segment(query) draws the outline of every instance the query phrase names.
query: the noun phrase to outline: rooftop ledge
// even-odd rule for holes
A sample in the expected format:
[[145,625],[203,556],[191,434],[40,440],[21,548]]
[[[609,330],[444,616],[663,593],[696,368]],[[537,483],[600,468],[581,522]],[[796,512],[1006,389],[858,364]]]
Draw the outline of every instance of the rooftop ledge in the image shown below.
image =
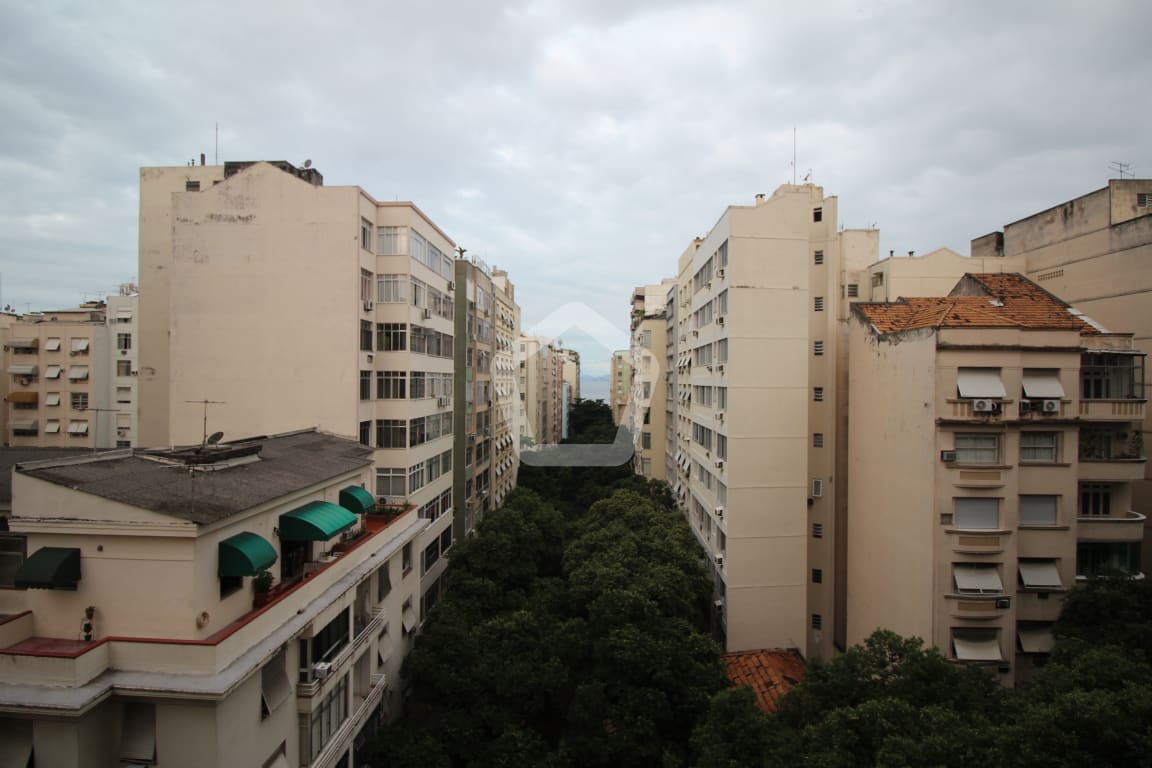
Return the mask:
[[[320,564],[306,576],[278,592],[268,604],[248,612],[208,638],[198,640],[120,636],[108,636],[89,642],[63,638],[48,638],[33,636],[34,618],[31,611],[0,617],[0,659],[5,661],[0,681],[0,711],[14,707],[52,711],[85,709],[112,689],[178,692],[193,698],[220,697],[305,626],[322,610],[360,582],[403,546],[409,532],[415,537],[429,522],[407,514],[389,519],[368,514],[363,521],[368,535],[348,544],[347,552],[357,550],[376,540],[381,547],[353,566],[344,554]],[[329,572],[333,580],[317,578]],[[289,595],[297,595],[299,600],[286,601]],[[385,531],[395,535],[381,540]]]

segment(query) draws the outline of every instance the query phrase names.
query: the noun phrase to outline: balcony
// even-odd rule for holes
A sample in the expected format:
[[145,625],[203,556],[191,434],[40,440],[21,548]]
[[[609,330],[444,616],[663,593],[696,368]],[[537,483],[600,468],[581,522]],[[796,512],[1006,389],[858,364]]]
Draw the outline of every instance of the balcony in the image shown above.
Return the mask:
[[1145,417],[1146,401],[1141,399],[1080,399],[1078,417],[1083,420],[1124,422],[1143,421]]
[[1083,541],[1116,542],[1139,542],[1143,540],[1145,516],[1134,511],[1106,516],[1101,515],[1081,516],[1077,517],[1077,539]]

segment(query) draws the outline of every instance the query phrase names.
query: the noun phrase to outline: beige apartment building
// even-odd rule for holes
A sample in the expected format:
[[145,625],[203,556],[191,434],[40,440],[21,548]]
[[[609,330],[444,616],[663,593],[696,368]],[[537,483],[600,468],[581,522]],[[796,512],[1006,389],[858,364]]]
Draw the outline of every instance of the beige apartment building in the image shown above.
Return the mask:
[[373,498],[372,452],[351,440],[310,430],[187,450],[124,450],[16,465],[10,533],[25,540],[12,589],[0,590],[0,751],[11,764],[102,768],[111,765],[321,767],[366,765],[365,745],[399,700],[399,666],[420,622],[417,540],[429,523],[412,510],[386,515]]
[[572,406],[581,398],[580,389],[581,370],[579,353],[575,350],[561,348],[556,351],[561,370],[560,377],[561,392],[560,396],[561,408],[561,439],[569,439],[569,416]]
[[837,198],[824,196],[820,186],[785,185],[749,206],[729,206],[705,237],[693,241],[679,259],[676,362],[676,477],[673,486],[700,541],[714,562],[717,616],[728,651],[791,646],[810,656],[830,656],[837,631],[838,584],[844,555],[841,534],[846,518],[845,447],[839,443],[847,418],[847,353],[843,337],[848,305],[861,295],[855,277],[877,259],[877,230],[837,230]]
[[356,439],[375,450],[375,496],[395,509],[415,508],[431,523],[419,544],[425,604],[435,601],[445,561],[441,556],[455,540],[453,484],[456,376],[457,337],[465,316],[458,308],[455,243],[413,203],[379,201],[357,186],[328,187],[319,172],[284,162],[141,169],[140,232],[140,416],[142,445],[196,444],[220,429],[235,434],[265,434],[311,426]]
[[627,415],[631,401],[632,383],[631,350],[618,350],[613,353],[610,366],[609,403],[614,422],[617,426],[629,423]]
[[1133,510],[1133,484],[1143,477],[1146,461],[1138,426],[1146,416],[1144,354],[1134,348],[1132,333],[1108,333],[1103,326],[1018,274],[965,275],[947,298],[904,298],[892,303],[860,303],[852,309],[850,337],[852,368],[849,448],[852,501],[848,533],[848,643],[860,642],[878,627],[924,638],[952,659],[998,667],[1006,684],[1027,676],[1052,648],[1052,624],[1059,615],[1063,594],[1080,579],[1111,569],[1138,574],[1144,517]]
[[666,349],[668,329],[666,309],[668,291],[677,281],[670,279],[659,284],[639,287],[634,290],[632,298],[630,365],[633,372],[630,399],[633,404],[631,428],[635,446],[635,470],[650,479],[667,480],[665,436],[667,420],[666,407],[667,390],[665,375],[667,370]]
[[521,319],[520,309],[515,300],[515,290],[505,270],[494,269],[492,278],[495,300],[495,344],[492,369],[494,421],[493,432],[493,507],[499,507],[507,495],[516,487],[519,464],[519,420],[521,406],[517,391],[516,346],[520,337]]
[[3,347],[8,391],[4,392],[6,421],[12,422],[5,444],[15,447],[93,447],[106,448],[135,446],[137,437],[136,390],[138,336],[136,319],[137,295],[133,284],[124,284],[117,296],[109,296],[106,302],[90,302],[78,308],[28,314],[13,320]]
[[[519,375],[520,399],[522,404],[520,428],[522,446],[527,447],[559,444],[563,437],[563,428],[570,403],[565,402],[564,375],[566,365],[572,365],[572,358],[568,351],[557,347],[552,340],[544,337],[521,335],[518,343],[517,364]],[[578,366],[575,375],[579,376]]]

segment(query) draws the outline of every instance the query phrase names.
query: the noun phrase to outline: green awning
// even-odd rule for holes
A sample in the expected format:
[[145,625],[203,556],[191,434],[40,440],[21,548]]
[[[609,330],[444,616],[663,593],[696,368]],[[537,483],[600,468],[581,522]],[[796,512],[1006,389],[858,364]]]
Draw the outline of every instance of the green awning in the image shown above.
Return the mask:
[[14,583],[17,588],[30,588],[75,590],[81,577],[80,558],[81,550],[76,548],[43,547],[27,558],[16,573]]
[[356,514],[366,514],[375,510],[376,501],[372,494],[360,486],[348,486],[339,492],[339,502],[342,507]]
[[354,514],[340,506],[325,501],[314,501],[300,508],[281,515],[279,519],[279,535],[282,540],[291,541],[326,541],[354,525],[358,519]]
[[277,555],[273,545],[259,535],[249,532],[242,532],[219,543],[219,553],[218,576],[223,577],[235,577],[252,576],[276,563]]

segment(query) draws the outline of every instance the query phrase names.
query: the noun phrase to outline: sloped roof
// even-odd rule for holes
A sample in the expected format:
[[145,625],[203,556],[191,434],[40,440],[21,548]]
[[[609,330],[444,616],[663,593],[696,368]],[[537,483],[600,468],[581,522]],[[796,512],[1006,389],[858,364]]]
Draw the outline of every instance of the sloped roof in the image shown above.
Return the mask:
[[766,712],[775,712],[777,700],[803,679],[806,669],[805,661],[796,650],[764,649],[723,654],[721,658],[726,667],[728,677],[733,686],[749,685],[756,695],[759,708]]
[[205,471],[195,470],[181,460],[165,460],[164,454],[135,453],[92,457],[89,461],[47,462],[16,466],[16,471],[28,476],[140,508],[198,524],[211,523],[371,464],[373,451],[353,440],[311,430],[263,437],[258,458],[225,466],[204,466]]
[[1020,328],[1040,330],[1072,330],[1084,335],[1097,335],[1100,330],[1067,304],[1018,273],[966,274],[949,297],[903,297],[892,303],[856,303],[852,308],[869,321],[878,333],[893,333],[907,330],[929,328]]

